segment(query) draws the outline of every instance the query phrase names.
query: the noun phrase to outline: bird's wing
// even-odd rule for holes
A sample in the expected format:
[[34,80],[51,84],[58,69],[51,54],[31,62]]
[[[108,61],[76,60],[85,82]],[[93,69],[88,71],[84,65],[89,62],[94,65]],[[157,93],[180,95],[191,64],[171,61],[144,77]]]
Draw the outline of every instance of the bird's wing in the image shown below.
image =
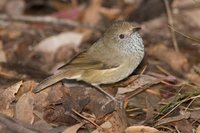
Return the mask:
[[91,69],[100,70],[114,68],[119,66],[117,65],[110,65],[107,63],[103,62],[99,60],[96,60],[89,55],[85,52],[84,52],[80,54],[73,59],[68,63],[59,68],[59,70],[73,69],[82,70],[86,70]]

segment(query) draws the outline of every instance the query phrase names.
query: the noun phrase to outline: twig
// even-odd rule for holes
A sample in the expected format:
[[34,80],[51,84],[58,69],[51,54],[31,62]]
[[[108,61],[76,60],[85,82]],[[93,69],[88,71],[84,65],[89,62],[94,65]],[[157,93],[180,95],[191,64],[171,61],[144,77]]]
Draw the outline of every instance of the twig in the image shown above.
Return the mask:
[[101,129],[103,128],[101,127],[94,122],[84,116],[78,112],[74,109],[71,110],[75,113],[75,114],[89,122],[98,128],[102,128]]
[[79,23],[79,22],[67,19],[62,19],[50,16],[29,16],[21,15],[13,16],[9,16],[5,14],[0,14],[0,20],[13,21],[26,22],[43,23],[54,24],[67,26],[74,27],[82,27],[94,29],[101,30],[101,28],[87,25]]
[[[173,19],[172,14],[168,0],[164,0],[164,3],[165,5],[168,18],[168,24],[172,26],[173,26]],[[177,43],[174,30],[170,29],[171,33],[172,39],[173,44],[176,51],[179,52],[179,48]]]
[[[159,122],[161,120],[170,114],[172,112],[183,103],[188,101],[192,99],[200,98],[200,92],[197,88],[197,90],[191,92],[185,93],[187,94],[178,95],[175,97],[173,98],[175,99],[171,100],[173,101],[163,107],[161,110],[162,110],[161,113],[167,112],[167,113],[163,115],[163,116],[158,119]],[[158,117],[157,115],[155,118]],[[171,108],[170,110],[168,109]],[[194,95],[196,96],[193,96]]]
[[168,76],[169,76],[176,77],[174,76],[169,72],[165,69],[158,65],[156,65],[156,68],[160,71],[167,75]]
[[0,19],[3,20],[12,20],[17,21],[28,22],[32,22],[45,23],[58,24],[70,26],[75,27],[79,26],[81,25],[77,22],[71,20],[63,19],[59,19],[54,17],[48,16],[27,16],[21,15],[13,16],[9,16],[5,14],[0,14]]
[[185,114],[181,115],[183,114],[180,115],[168,118],[165,118],[161,120],[157,123],[156,122],[155,126],[158,126],[173,122],[182,120],[183,119],[188,119],[190,117],[190,113],[189,112],[185,112]]
[[177,33],[181,35],[186,38],[196,42],[199,44],[200,44],[200,39],[198,38],[191,37],[190,35],[187,35],[175,29],[173,26],[169,25],[168,24],[169,28],[170,28]]
[[147,68],[147,65],[145,65],[140,74],[139,75],[139,76],[143,75]]

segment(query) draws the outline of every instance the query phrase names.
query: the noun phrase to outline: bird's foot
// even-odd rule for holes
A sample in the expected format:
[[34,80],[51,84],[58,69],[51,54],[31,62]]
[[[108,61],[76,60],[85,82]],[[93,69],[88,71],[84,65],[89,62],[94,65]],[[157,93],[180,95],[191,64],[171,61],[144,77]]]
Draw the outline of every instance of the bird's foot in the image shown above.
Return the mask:
[[105,106],[109,106],[113,103],[110,102],[114,102],[114,106],[117,107],[115,106],[122,108],[123,108],[123,101],[119,100],[114,97],[110,98],[111,97],[107,98],[110,99],[100,108],[103,110],[107,107]]

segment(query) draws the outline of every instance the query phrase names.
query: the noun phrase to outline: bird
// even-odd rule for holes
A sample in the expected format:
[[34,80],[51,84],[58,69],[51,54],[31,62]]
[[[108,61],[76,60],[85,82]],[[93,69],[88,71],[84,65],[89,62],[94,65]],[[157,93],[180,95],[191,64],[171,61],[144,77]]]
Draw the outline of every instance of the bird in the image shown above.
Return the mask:
[[116,101],[116,98],[101,88],[100,85],[107,84],[112,84],[120,81],[124,79],[130,75],[136,69],[143,59],[144,55],[144,47],[143,40],[139,32],[141,28],[140,26],[136,26],[133,22],[121,21],[115,21],[111,26],[107,28],[104,34],[89,48],[87,50],[82,52],[76,56],[70,61],[58,69],[58,72],[40,82],[35,88],[33,88],[32,92],[36,93],[41,91],[50,86],[64,79],[71,80],[71,79],[79,81],[83,81],[93,86],[112,100]]

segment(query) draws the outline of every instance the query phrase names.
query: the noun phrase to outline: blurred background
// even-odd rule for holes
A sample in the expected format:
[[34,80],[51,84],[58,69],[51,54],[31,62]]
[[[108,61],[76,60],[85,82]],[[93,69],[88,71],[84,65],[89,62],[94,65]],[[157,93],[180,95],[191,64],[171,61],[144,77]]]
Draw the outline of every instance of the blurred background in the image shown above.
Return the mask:
[[[81,51],[88,48],[92,43],[96,41],[111,23],[116,20],[125,20],[137,23],[142,26],[143,30],[141,32],[144,39],[147,53],[146,55],[154,56],[159,59],[164,60],[159,53],[154,52],[154,49],[159,50],[159,46],[167,48],[171,48],[187,57],[188,62],[180,61],[180,68],[176,66],[175,71],[180,74],[182,70],[189,71],[189,66],[199,62],[199,48],[198,41],[191,41],[191,40],[199,37],[200,13],[199,9],[200,3],[198,0],[153,0],[149,1],[143,0],[109,0],[105,1],[101,0],[21,0],[1,0],[0,5],[0,39],[1,52],[0,61],[16,69],[19,67],[20,71],[22,67],[27,72],[18,72],[35,78],[36,74],[30,72],[35,70],[39,73],[39,70],[46,73],[50,73],[53,71],[63,63],[68,61],[75,55]],[[174,31],[175,30],[185,35],[182,35]],[[43,75],[42,73],[38,78]],[[177,60],[183,60],[178,58]]]
[[[69,61],[80,52],[85,50],[91,46],[94,42],[98,40],[107,28],[113,21],[120,20],[124,20],[136,23],[142,27],[141,34],[143,38],[145,47],[145,57],[142,63],[133,74],[147,74],[152,76],[158,80],[164,79],[158,83],[148,78],[143,79],[137,82],[130,82],[129,87],[141,88],[148,84],[158,84],[150,88],[138,97],[131,99],[128,108],[135,108],[139,109],[128,114],[130,123],[134,124],[138,124],[144,119],[148,120],[148,116],[154,117],[151,111],[156,108],[159,114],[159,109],[162,104],[158,104],[162,99],[166,105],[171,97],[177,96],[181,92],[185,93],[199,87],[200,85],[200,0],[0,0],[0,91],[2,92],[4,89],[21,80],[26,81],[23,85],[29,87],[29,91],[32,89],[36,82],[40,81],[49,75],[55,72],[57,68]],[[168,123],[167,127],[175,131],[181,131],[185,133],[189,133],[199,125],[199,116],[198,120],[193,118],[175,123]],[[181,108],[175,109],[173,116],[181,115],[180,110],[191,107],[190,114],[194,108],[197,110],[196,114],[199,114],[199,103],[194,101],[186,103]],[[151,102],[152,108],[148,106]],[[122,89],[126,90],[126,86]],[[162,129],[170,130],[162,127]]]

